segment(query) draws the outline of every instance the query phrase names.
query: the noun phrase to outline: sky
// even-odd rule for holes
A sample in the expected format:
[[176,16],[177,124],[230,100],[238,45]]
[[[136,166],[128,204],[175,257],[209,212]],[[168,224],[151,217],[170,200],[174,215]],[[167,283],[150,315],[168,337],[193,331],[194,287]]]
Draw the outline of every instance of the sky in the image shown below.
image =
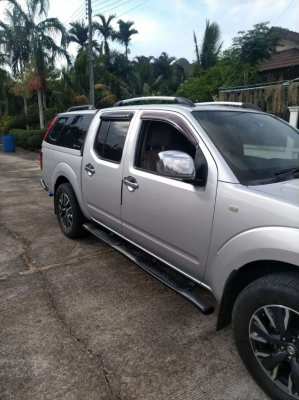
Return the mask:
[[[233,37],[237,35],[239,30],[248,30],[256,23],[268,21],[273,25],[281,26],[299,32],[299,0],[92,0],[93,14],[102,13],[107,15],[115,14],[120,18],[134,21],[139,34],[133,37],[131,47],[131,58],[137,55],[158,56],[165,50],[169,55],[179,58],[184,57],[190,61],[194,60],[193,30],[197,35],[200,44],[204,30],[206,19],[219,23],[224,49],[230,45]],[[58,18],[67,26],[71,20],[85,19],[85,0],[50,0],[49,16]],[[7,4],[5,0],[0,0],[0,20],[4,19],[4,9]],[[22,5],[26,0],[19,0]]]

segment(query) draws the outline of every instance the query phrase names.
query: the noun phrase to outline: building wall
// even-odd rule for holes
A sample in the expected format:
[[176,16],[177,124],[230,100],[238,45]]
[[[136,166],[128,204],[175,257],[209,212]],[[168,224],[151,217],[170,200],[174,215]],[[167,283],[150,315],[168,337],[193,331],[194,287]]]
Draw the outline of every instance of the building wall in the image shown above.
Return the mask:
[[260,72],[259,75],[261,76],[261,80],[264,82],[269,82],[287,80],[291,80],[295,79],[299,77],[299,65],[297,66],[292,66],[287,68],[283,68],[279,69]]

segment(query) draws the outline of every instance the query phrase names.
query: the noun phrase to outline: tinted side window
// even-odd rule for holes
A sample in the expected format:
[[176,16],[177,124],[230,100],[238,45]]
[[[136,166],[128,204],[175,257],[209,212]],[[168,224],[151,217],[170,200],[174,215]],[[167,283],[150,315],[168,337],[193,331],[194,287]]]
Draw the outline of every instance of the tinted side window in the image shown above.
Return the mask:
[[84,142],[87,131],[93,117],[93,115],[77,115],[69,119],[61,135],[61,138],[58,145],[69,148],[79,150],[81,149]]
[[122,155],[127,133],[130,125],[130,121],[125,121],[115,120],[107,121],[103,120],[101,124],[100,128],[95,141],[95,149],[99,155],[101,157],[110,161],[119,163],[121,161]]
[[61,134],[67,122],[68,118],[66,117],[63,117],[59,118],[50,132],[48,136],[46,141],[51,144],[58,145],[59,145],[59,140],[61,136]]
[[94,148],[97,153],[100,157],[103,157],[104,151],[104,146],[109,128],[110,122],[105,120],[101,122],[95,141]]
[[111,121],[107,137],[105,143],[103,156],[107,159],[116,162],[120,162],[121,160],[126,137],[129,128],[130,122],[128,121]]
[[74,147],[72,148],[77,148],[81,149],[84,143],[87,132],[92,121],[94,116],[94,114],[89,114],[87,115],[81,115],[76,122],[75,130],[76,140],[74,143]]
[[135,166],[144,170],[156,173],[158,172],[157,165],[159,158],[158,154],[163,151],[174,150],[181,151],[190,155],[195,160],[196,150],[194,145],[187,139],[185,135],[170,124],[165,122],[155,121],[144,121],[141,129],[135,161]]

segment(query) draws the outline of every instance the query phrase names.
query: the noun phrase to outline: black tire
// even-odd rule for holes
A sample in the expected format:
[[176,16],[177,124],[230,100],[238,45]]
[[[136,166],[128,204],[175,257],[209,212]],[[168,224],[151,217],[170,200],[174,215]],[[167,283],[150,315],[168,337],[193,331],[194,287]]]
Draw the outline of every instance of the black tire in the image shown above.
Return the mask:
[[[259,279],[245,288],[237,298],[233,311],[233,327],[236,344],[240,355],[247,368],[255,380],[270,397],[275,400],[290,400],[299,399],[299,274],[294,272],[269,275]],[[267,334],[261,328],[261,324],[266,330]]]
[[65,236],[72,239],[81,237],[87,234],[83,228],[84,218],[71,185],[68,183],[62,183],[57,189],[55,193],[54,202],[55,211],[61,229]]

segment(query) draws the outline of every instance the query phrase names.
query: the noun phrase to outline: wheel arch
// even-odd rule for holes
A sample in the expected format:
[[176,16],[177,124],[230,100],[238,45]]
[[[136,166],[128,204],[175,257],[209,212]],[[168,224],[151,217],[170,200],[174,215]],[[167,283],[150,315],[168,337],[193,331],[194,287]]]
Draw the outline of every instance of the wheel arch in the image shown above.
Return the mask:
[[[83,202],[80,188],[77,187],[76,180],[71,179],[72,175],[71,176],[67,176],[67,174],[61,173],[59,175],[58,173],[54,181],[54,188],[53,186],[54,192],[54,197],[58,188],[61,184],[68,183],[72,188],[76,199],[79,205],[81,211],[86,218],[88,218],[89,217]],[[55,215],[56,214],[56,210],[54,206]],[[54,203],[55,205],[55,200]]]
[[232,271],[225,284],[224,289],[219,308],[217,323],[217,330],[221,330],[230,324],[232,319],[232,313],[235,302],[242,290],[256,280],[270,274],[284,272],[297,272],[299,276],[299,269],[297,265],[287,263],[273,260],[260,260],[246,264],[237,270]]
[[59,162],[56,166],[53,172],[51,180],[52,184],[52,188],[54,195],[56,191],[60,184],[65,183],[69,183],[74,191],[77,201],[80,207],[81,211],[86,218],[89,219],[89,214],[86,206],[85,206],[82,194],[81,181],[81,162],[79,166],[79,164],[73,163],[75,165],[70,165],[65,162]]
[[56,181],[54,185],[54,194],[55,194],[59,186],[64,183],[68,183],[71,184],[69,180],[65,176],[61,175],[56,179]]

